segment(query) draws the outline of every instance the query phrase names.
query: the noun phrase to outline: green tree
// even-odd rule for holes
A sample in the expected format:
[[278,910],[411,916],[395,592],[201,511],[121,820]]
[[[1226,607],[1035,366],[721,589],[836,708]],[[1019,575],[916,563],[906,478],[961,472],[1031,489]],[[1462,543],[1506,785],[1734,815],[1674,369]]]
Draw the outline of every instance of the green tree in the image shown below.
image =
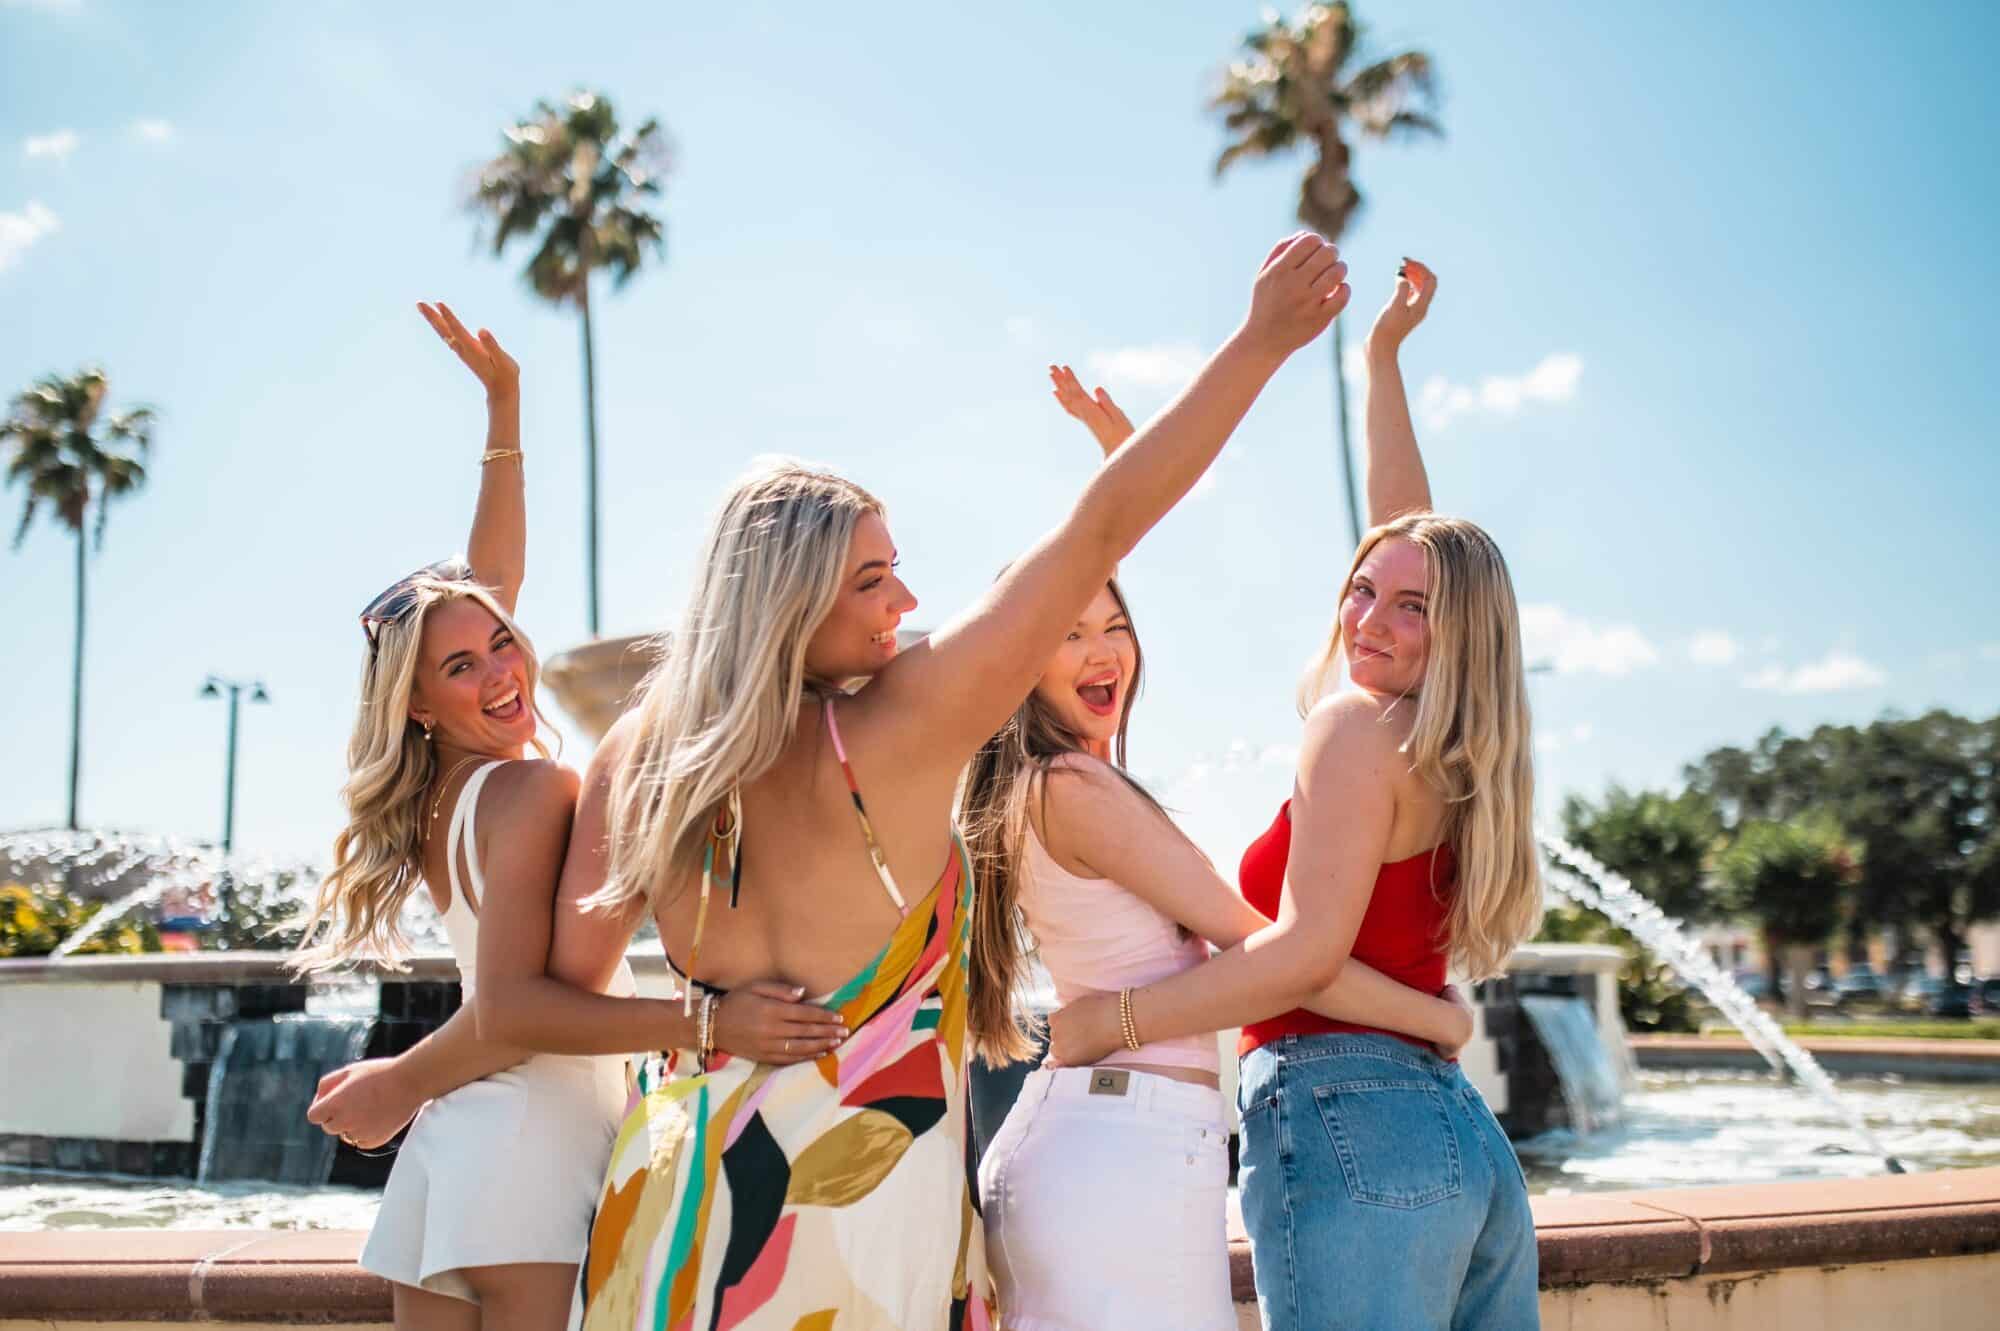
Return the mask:
[[1726,885],[1739,911],[1759,922],[1772,961],[1782,954],[1790,958],[1789,1001],[1795,1013],[1803,1014],[1807,949],[1827,941],[1850,908],[1849,894],[1859,877],[1858,850],[1830,815],[1803,815],[1782,821],[1758,819],[1745,822],[1715,860],[1716,875]]
[[[1304,145],[1314,154],[1301,180],[1298,220],[1337,243],[1361,209],[1362,197],[1353,179],[1350,138],[1354,133],[1381,140],[1417,134],[1443,135],[1433,113],[1435,103],[1431,56],[1415,49],[1364,62],[1362,50],[1363,29],[1348,3],[1311,4],[1293,21],[1268,13],[1266,25],[1244,37],[1242,57],[1229,66],[1209,109],[1219,113],[1231,138],[1213,165],[1218,178],[1237,160],[1279,155]],[[1361,531],[1344,376],[1342,323],[1334,321],[1332,345],[1338,431],[1351,528],[1357,545]]]
[[530,116],[505,131],[506,147],[481,167],[472,207],[491,227],[492,252],[497,258],[516,237],[528,241],[533,250],[523,275],[537,295],[554,304],[575,304],[581,319],[585,412],[587,607],[589,632],[594,639],[600,632],[598,482],[599,478],[590,277],[598,269],[609,268],[615,287],[624,287],[649,254],[665,257],[664,223],[645,203],[660,194],[669,154],[665,132],[654,118],[625,133],[608,98],[579,90],[559,107],[539,101]]
[[141,488],[147,476],[143,459],[151,443],[155,414],[146,406],[105,414],[108,378],[102,369],[92,367],[68,376],[47,375],[14,398],[9,415],[0,424],[0,443],[8,483],[22,485],[27,495],[13,545],[18,548],[44,504],[75,538],[74,639],[67,825],[72,830],[79,828],[80,759],[86,611],[86,522],[96,510],[91,532],[100,550],[111,501]]
[[1861,867],[1854,893],[1853,927],[1862,931],[1887,926],[1931,937],[1951,965],[1973,923],[2000,915],[2000,717],[1979,723],[1938,709],[1917,718],[1884,718],[1864,727],[1823,726],[1800,738],[1773,729],[1750,750],[1724,748],[1708,755],[1687,772],[1692,786],[1712,797],[1729,825],[1815,813],[1834,817],[1859,849]]
[[1707,865],[1723,829],[1711,799],[1694,789],[1675,795],[1649,791],[1630,792],[1612,785],[1599,805],[1571,795],[1561,809],[1566,838],[1627,879],[1666,914],[1690,922],[1718,919],[1727,913],[1729,903],[1711,889]]

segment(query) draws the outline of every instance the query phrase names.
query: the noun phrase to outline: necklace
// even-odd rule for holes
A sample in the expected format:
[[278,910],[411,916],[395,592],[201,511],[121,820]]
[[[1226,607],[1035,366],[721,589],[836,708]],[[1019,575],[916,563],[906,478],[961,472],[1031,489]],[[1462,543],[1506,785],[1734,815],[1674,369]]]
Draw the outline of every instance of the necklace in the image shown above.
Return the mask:
[[480,755],[470,755],[459,760],[446,774],[439,784],[437,795],[434,799],[427,830],[433,828],[441,809],[443,797],[453,778],[467,765],[479,760]]

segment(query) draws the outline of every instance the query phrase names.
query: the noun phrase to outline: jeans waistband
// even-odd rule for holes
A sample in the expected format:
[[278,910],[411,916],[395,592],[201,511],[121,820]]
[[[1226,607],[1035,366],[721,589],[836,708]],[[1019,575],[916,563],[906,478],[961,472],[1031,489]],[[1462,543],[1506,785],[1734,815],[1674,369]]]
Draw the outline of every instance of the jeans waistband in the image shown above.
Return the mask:
[[1067,1067],[1055,1069],[1039,1069],[1029,1075],[1018,1098],[1025,1102],[1040,1094],[1051,1100],[1079,1099],[1107,1111],[1122,1107],[1137,1113],[1169,1113],[1204,1119],[1220,1119],[1224,1108],[1220,1089],[1175,1080],[1155,1074],[1113,1067]]
[[1259,1047],[1269,1051],[1282,1064],[1338,1057],[1363,1057],[1395,1062],[1444,1080],[1463,1079],[1459,1064],[1392,1036],[1351,1033],[1326,1033],[1285,1036]]

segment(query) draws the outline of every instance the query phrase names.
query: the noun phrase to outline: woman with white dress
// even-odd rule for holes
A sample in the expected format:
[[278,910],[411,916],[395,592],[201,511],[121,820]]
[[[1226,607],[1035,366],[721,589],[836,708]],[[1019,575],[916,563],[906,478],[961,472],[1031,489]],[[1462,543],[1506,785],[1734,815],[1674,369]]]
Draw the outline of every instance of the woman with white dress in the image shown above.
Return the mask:
[[[560,1326],[567,1316],[597,1189],[628,1094],[624,1059],[533,1053],[478,1036],[478,976],[541,968],[547,949],[556,880],[567,848],[578,776],[549,758],[535,697],[538,660],[511,616],[524,572],[525,516],[517,366],[488,331],[471,334],[445,305],[418,307],[487,391],[488,433],[468,558],[433,565],[392,583],[360,615],[368,648],[344,794],[349,816],[309,919],[301,968],[318,970],[368,954],[392,960],[404,950],[397,919],[411,895],[425,889],[438,909],[460,970],[464,1005],[440,1030],[400,1057],[359,1062],[324,1078],[308,1118],[358,1148],[380,1146],[416,1116],[398,1156],[360,1264],[393,1282],[396,1326],[521,1331]],[[558,985],[546,1000],[563,1019],[589,1023],[609,1012],[665,1043],[688,1034],[678,1002],[637,1000],[630,969],[620,962],[600,995]],[[771,1019],[796,1005],[750,991],[714,1014],[715,1043],[783,1062]]]

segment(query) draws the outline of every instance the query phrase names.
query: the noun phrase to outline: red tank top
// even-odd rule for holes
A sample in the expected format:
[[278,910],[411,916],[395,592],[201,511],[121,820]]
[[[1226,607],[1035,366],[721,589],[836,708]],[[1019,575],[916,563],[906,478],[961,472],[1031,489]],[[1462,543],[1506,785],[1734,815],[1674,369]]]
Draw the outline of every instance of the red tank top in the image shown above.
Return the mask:
[[[1439,947],[1446,925],[1447,891],[1455,879],[1455,857],[1447,843],[1415,856],[1383,865],[1356,935],[1351,956],[1402,983],[1429,994],[1440,993],[1446,981],[1447,957]],[[1271,826],[1246,849],[1238,876],[1244,900],[1270,919],[1277,917],[1293,833],[1287,800]],[[1416,1037],[1365,1026],[1335,1021],[1299,1008],[1244,1027],[1239,1038],[1238,1057],[1282,1036],[1330,1033],[1390,1034],[1427,1050],[1431,1046]]]

